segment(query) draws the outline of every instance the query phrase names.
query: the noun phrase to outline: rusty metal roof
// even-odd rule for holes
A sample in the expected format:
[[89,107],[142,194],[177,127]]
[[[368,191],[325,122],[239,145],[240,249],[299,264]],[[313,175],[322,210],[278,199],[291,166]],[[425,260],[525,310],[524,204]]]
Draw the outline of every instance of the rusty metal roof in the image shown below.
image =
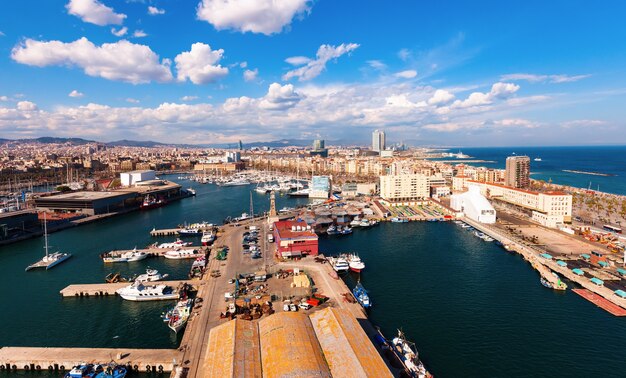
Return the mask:
[[328,308],[323,310],[312,313],[310,318],[316,334],[333,377],[393,377],[380,355],[356,319],[346,310],[335,308]]
[[259,336],[257,324],[249,321],[235,319],[235,320],[222,324],[212,329],[209,336],[208,347],[204,364],[205,377],[258,377],[262,377]]

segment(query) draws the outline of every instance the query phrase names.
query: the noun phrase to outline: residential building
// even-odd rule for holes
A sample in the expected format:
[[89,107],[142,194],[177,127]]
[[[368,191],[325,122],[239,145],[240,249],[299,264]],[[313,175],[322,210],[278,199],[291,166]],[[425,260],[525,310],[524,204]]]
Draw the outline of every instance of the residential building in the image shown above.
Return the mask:
[[511,187],[525,189],[530,187],[530,158],[527,156],[511,156],[506,159],[505,181],[505,185]]
[[405,174],[401,175],[390,175],[380,176],[380,194],[383,199],[393,204],[405,204],[414,203],[428,198],[430,197],[428,176],[417,174]]

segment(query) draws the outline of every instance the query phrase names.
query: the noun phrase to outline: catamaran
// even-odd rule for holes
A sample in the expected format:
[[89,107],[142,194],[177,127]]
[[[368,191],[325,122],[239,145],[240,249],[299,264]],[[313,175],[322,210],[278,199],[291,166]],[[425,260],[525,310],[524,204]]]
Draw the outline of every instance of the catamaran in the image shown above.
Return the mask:
[[25,270],[26,271],[37,268],[44,268],[47,270],[70,258],[72,255],[68,253],[63,253],[58,251],[51,254],[49,254],[48,236],[47,231],[47,226],[46,213],[44,213],[44,242],[45,256],[40,260],[28,266]]

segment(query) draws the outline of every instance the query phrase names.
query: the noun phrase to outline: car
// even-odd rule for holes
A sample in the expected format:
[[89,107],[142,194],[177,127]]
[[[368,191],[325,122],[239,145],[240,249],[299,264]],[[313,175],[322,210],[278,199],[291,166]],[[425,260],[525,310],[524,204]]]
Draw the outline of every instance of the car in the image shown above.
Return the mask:
[[293,303],[289,305],[290,311],[298,312],[296,311],[298,311],[298,307],[294,304]]
[[291,311],[290,307],[291,303],[289,300],[285,300],[283,306],[283,311],[287,312]]
[[305,302],[299,304],[299,308],[300,308],[304,310],[308,310],[313,307],[309,304]]
[[230,300],[228,299],[232,299],[234,298],[234,294],[230,292],[226,292],[224,295],[226,301]]
[[229,279],[228,282],[230,284],[234,284],[235,283],[235,279]]

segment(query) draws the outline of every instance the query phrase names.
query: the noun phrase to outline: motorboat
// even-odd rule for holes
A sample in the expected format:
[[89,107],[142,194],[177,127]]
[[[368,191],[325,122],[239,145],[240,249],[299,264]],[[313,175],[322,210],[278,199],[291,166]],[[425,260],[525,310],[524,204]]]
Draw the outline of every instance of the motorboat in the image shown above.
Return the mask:
[[327,228],[326,233],[329,235],[334,235],[339,233],[336,226],[332,224]]
[[429,374],[423,364],[419,359],[417,350],[415,346],[412,342],[408,341],[402,331],[398,330],[398,334],[391,342],[394,352],[403,364],[409,376],[418,378],[427,377]]
[[347,271],[350,269],[349,264],[346,258],[340,257],[336,257],[338,258],[330,258],[329,260],[334,270],[338,272]]
[[38,268],[45,268],[45,270],[51,269],[53,267],[72,257],[72,255],[68,253],[59,252],[49,253],[47,226],[46,216],[44,212],[44,247],[45,253],[44,257],[40,260],[26,267],[25,271],[27,271]]
[[409,219],[397,217],[393,217],[392,219],[391,217],[391,222],[396,223],[407,223]]
[[161,274],[155,269],[148,269],[147,268],[146,273],[140,275],[135,278],[136,281],[145,282],[149,282],[160,281],[165,279],[170,275],[166,274]]
[[133,301],[143,301],[166,300],[174,300],[179,298],[179,294],[172,287],[162,284],[154,286],[145,286],[141,281],[136,281],[132,284],[116,290],[116,293],[126,300]]
[[168,327],[177,333],[184,328],[190,316],[193,305],[193,299],[186,299],[178,302],[169,316],[168,321]]
[[363,308],[367,308],[371,307],[372,304],[366,289],[365,289],[359,281],[353,290],[353,294],[355,298]]
[[253,216],[249,214],[244,212],[240,217],[238,217],[234,218],[235,221],[242,221],[250,219],[254,218],[253,217]]
[[202,235],[201,242],[203,246],[207,246],[214,242],[215,238],[215,236],[212,231],[205,231]]
[[[82,363],[82,364],[74,366],[69,372],[65,374],[64,378],[74,378],[93,377],[97,374],[96,372],[95,365],[91,364]],[[100,366],[100,372],[102,369]]]
[[359,273],[360,272],[365,268],[365,264],[357,254],[350,254],[347,256],[347,260],[349,264],[349,268],[351,271]]
[[196,194],[196,190],[192,188],[187,188],[186,190],[191,196],[195,196]]
[[127,372],[127,368],[121,365],[111,364],[110,364],[94,377],[95,378],[123,378],[126,376]]
[[350,227],[346,226],[339,230],[339,232],[343,235],[347,235],[352,233],[352,229]]
[[139,261],[144,259],[149,256],[145,252],[139,251],[136,248],[131,251],[128,251],[117,255],[110,253],[105,253],[101,255],[104,263],[109,263],[130,262]]
[[350,222],[350,226],[353,227],[361,227],[362,223],[362,220],[357,216]]
[[186,227],[179,230],[178,229],[178,234],[181,236],[194,236],[201,235],[203,231],[198,228]]
[[194,243],[190,242],[186,242],[181,240],[177,238],[176,241],[168,243],[164,243],[157,245],[157,248],[168,249],[185,247],[190,246]]
[[197,258],[201,256],[203,256],[203,254],[198,252],[198,250],[194,249],[177,249],[179,250],[175,250],[164,252],[163,256],[168,259],[188,259]]

